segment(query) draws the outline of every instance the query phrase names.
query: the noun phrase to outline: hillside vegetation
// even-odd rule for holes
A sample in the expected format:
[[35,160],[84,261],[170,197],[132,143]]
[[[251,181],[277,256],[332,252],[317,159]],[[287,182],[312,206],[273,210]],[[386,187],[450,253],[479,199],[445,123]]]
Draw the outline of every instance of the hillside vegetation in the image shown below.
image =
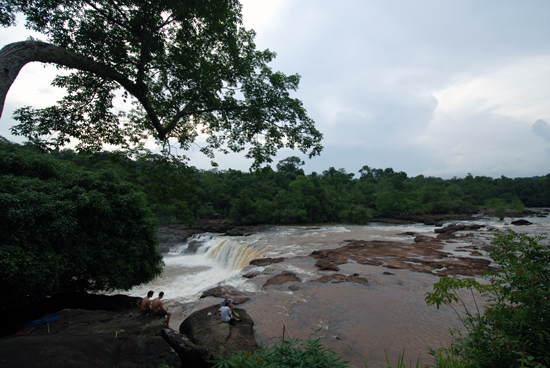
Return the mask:
[[205,217],[218,217],[229,218],[234,224],[247,225],[266,223],[292,224],[305,223],[340,222],[363,224],[375,216],[463,214],[484,207],[496,209],[497,216],[503,217],[507,208],[519,213],[526,207],[539,207],[550,206],[550,173],[543,177],[518,178],[475,176],[469,175],[463,178],[444,179],[435,177],[418,176],[410,177],[404,172],[396,172],[391,168],[377,169],[364,166],[355,174],[331,167],[321,173],[314,172],[306,175],[301,167],[304,163],[296,156],[279,161],[275,170],[268,168],[251,172],[244,172],[237,170],[201,170],[180,165],[180,169],[161,156],[149,156],[133,162],[109,153],[94,154],[77,154],[69,149],[50,153],[55,157],[73,162],[78,165],[93,169],[109,166],[116,168],[120,176],[140,186],[147,195],[149,205],[162,223]]

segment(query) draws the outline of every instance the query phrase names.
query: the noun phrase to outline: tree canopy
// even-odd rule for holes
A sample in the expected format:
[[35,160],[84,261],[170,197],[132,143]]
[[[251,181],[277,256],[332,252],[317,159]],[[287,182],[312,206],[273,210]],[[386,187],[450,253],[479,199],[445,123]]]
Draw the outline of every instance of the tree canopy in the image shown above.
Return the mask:
[[[63,68],[76,70],[69,75],[56,77],[52,85],[65,88],[68,94],[54,106],[39,110],[28,106],[16,110],[14,117],[19,123],[12,131],[46,147],[60,146],[77,137],[80,148],[98,150],[106,143],[131,148],[151,135],[165,144],[170,137],[178,140],[180,148],[189,149],[201,133],[208,137],[200,150],[211,158],[215,152],[246,151],[246,157],[253,159],[253,168],[269,162],[278,149],[285,147],[297,149],[311,157],[320,154],[322,134],[316,129],[299,99],[291,97],[290,92],[298,88],[300,77],[273,71],[268,65],[275,56],[275,52],[257,50],[254,42],[255,32],[242,27],[241,4],[236,0],[216,1],[184,0],[0,0],[0,23],[4,26],[14,25],[16,12],[25,14],[26,26],[47,36],[48,42],[29,40],[6,45],[0,52],[0,67],[5,71],[0,77],[0,114],[7,93],[19,71],[26,63],[34,61],[53,63]],[[119,94],[135,103],[132,111],[114,111],[113,100]]]
[[144,194],[135,190],[134,186],[122,180],[113,171],[88,172],[75,165],[15,144],[0,142],[0,248],[0,293],[3,297],[0,308],[13,307],[61,292],[125,289],[150,281],[162,272],[162,256],[156,252],[158,241],[156,233],[157,220],[147,207]]

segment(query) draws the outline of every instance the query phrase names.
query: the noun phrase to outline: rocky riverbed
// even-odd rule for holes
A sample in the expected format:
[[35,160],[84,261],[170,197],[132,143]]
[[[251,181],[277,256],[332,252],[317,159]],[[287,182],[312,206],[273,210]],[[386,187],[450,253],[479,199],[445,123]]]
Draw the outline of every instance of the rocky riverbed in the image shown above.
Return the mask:
[[[451,311],[427,308],[422,297],[441,276],[450,275],[477,276],[492,265],[486,255],[493,229],[478,218],[476,222],[460,223],[455,226],[437,227],[430,232],[406,232],[396,235],[397,240],[368,240],[361,237],[345,238],[345,234],[331,240],[332,247],[324,245],[306,255],[257,259],[241,272],[241,277],[255,287],[238,289],[225,282],[203,293],[200,299],[190,303],[167,299],[167,304],[174,313],[170,323],[178,332],[165,329],[165,319],[142,315],[137,308],[140,297],[74,295],[52,299],[42,304],[43,310],[60,318],[25,332],[21,324],[13,324],[0,343],[0,366],[35,367],[103,367],[157,366],[164,364],[179,367],[184,356],[184,366],[202,366],[204,360],[235,348],[229,336],[241,334],[242,349],[252,349],[258,343],[275,344],[280,342],[283,335],[306,338],[312,334],[312,329],[321,328],[316,336],[355,366],[363,366],[363,359],[371,366],[377,366],[385,360],[384,352],[393,358],[405,347],[410,360],[419,357],[424,364],[432,359],[427,355],[427,346],[439,346],[448,340],[448,327],[461,328]],[[217,230],[225,233],[232,231],[243,237],[259,228],[232,228],[222,220],[206,220],[198,229],[179,225],[161,229],[159,235],[167,248],[197,233]],[[207,317],[208,311],[214,314],[224,294],[231,294],[246,322],[236,328],[221,324],[218,317]],[[41,317],[38,310],[19,311],[30,319]],[[529,233],[536,229],[523,222],[522,232]],[[213,336],[211,341],[200,340],[205,336]],[[388,218],[388,222],[409,220]],[[534,232],[544,233],[544,227]],[[204,326],[215,330],[203,330]]]

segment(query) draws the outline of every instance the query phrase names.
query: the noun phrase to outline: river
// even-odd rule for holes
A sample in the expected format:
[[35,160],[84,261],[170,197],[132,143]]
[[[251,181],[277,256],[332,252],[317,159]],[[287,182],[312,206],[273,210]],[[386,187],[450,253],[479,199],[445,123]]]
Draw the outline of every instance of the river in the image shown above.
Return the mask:
[[[163,275],[150,283],[130,290],[129,295],[145,296],[149,289],[165,292],[165,303],[173,313],[171,326],[177,330],[182,320],[194,311],[220,301],[212,297],[199,299],[204,291],[219,285],[234,287],[252,298],[237,307],[245,309],[255,322],[254,329],[257,342],[273,345],[281,341],[284,324],[286,336],[305,338],[311,335],[314,329],[321,329],[316,333],[326,347],[332,348],[355,367],[379,367],[384,363],[386,353],[392,364],[396,363],[398,354],[405,350],[406,361],[420,359],[422,364],[433,362],[427,348],[443,346],[450,342],[449,329],[461,327],[453,311],[445,307],[427,307],[423,297],[439,279],[437,275],[351,262],[340,266],[340,274],[351,275],[355,273],[368,280],[368,286],[352,283],[320,283],[311,281],[332,272],[318,270],[315,266],[316,260],[308,255],[313,251],[341,247],[348,240],[387,240],[412,243],[414,238],[403,234],[408,232],[417,235],[435,236],[434,227],[422,224],[404,225],[391,225],[372,223],[367,225],[275,226],[267,231],[243,237],[232,237],[205,233],[188,240],[201,243],[196,254],[184,254],[189,243],[181,243],[164,256],[165,266]],[[501,229],[509,225],[510,219],[481,218],[476,221],[459,222],[487,225],[464,242],[490,243],[491,229]],[[533,225],[514,227],[515,231],[532,235],[546,235],[550,227],[548,218],[529,217]],[[263,288],[265,281],[283,271],[292,271],[301,281]],[[284,257],[286,261],[262,267],[247,266],[253,258]],[[445,245],[445,252],[465,253],[458,248],[465,243],[450,243]],[[260,275],[250,279],[242,277],[244,272],[259,271]]]

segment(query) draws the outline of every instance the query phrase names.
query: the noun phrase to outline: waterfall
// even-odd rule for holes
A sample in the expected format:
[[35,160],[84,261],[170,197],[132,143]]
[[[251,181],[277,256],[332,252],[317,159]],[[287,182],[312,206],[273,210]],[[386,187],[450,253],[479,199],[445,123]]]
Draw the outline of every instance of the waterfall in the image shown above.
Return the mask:
[[[216,263],[231,271],[241,269],[247,266],[254,259],[259,257],[260,253],[246,245],[229,239],[217,238],[211,238],[213,239],[200,248],[198,252],[201,253],[205,253],[206,257],[211,259]],[[206,250],[202,249],[208,247]]]

